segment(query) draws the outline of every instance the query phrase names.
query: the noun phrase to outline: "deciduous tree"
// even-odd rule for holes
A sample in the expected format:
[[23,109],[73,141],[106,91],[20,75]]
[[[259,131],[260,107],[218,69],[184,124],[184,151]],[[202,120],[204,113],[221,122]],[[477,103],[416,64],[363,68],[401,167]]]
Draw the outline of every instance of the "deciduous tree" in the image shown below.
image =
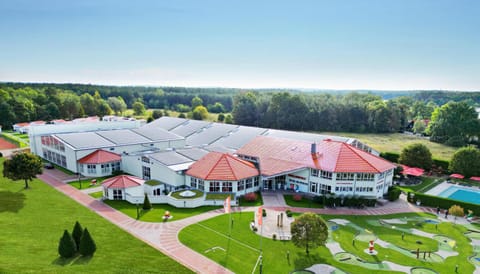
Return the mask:
[[41,159],[37,156],[30,153],[18,153],[20,154],[15,154],[9,159],[4,162],[3,176],[10,179],[15,180],[24,180],[26,189],[29,188],[28,181],[30,181],[38,175],[42,173],[42,167],[43,167]]
[[291,233],[292,237],[291,239],[294,244],[299,247],[306,247],[306,253],[309,254],[309,247],[314,248],[325,245],[328,235],[328,228],[324,220],[316,214],[307,212],[298,217],[291,225]]
[[465,176],[465,177],[480,176],[480,150],[476,148],[472,147],[465,147],[461,148],[454,153],[450,162],[449,168],[450,172],[459,173]]
[[399,162],[408,166],[418,167],[429,170],[432,165],[432,156],[430,151],[425,145],[418,143],[414,143],[404,148],[401,153],[399,158]]

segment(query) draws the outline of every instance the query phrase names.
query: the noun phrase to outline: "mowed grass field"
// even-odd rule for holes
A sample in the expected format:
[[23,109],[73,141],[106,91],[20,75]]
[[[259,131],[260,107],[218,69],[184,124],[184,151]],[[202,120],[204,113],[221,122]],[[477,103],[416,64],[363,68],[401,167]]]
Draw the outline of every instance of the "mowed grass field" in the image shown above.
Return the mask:
[[[23,182],[13,182],[8,179],[1,177],[4,159],[0,157],[0,227],[2,231],[0,235],[0,273],[192,273],[191,271],[165,255],[122,230],[88,209],[82,206],[39,180],[35,180],[30,183],[31,189],[25,190]],[[97,246],[97,251],[92,258],[61,259],[58,254],[58,242],[65,228],[72,232],[74,223],[78,220],[83,227],[87,227]]]
[[[378,219],[407,218],[435,218],[434,215],[410,213],[393,215],[371,216],[323,215],[324,220],[335,219],[347,219],[356,226],[342,226],[330,234],[331,238],[338,242],[343,250],[354,254],[367,264],[377,264],[383,261],[389,261],[405,266],[430,268],[440,273],[454,273],[455,266],[459,265],[459,273],[473,273],[474,267],[467,259],[474,254],[469,240],[463,235],[468,230],[463,226],[444,222],[436,225],[421,222],[421,226],[417,225],[417,221],[410,221],[406,224],[400,224],[393,226],[386,226],[378,225]],[[290,241],[282,241],[265,238],[260,239],[259,235],[253,233],[249,227],[249,223],[253,218],[253,212],[233,213],[234,222],[230,238],[228,229],[229,216],[225,214],[184,228],[179,234],[179,238],[182,243],[238,274],[260,273],[258,267],[253,271],[259,255],[261,247],[263,254],[263,273],[290,273],[294,270],[304,269],[316,264],[326,264],[334,266],[348,273],[362,274],[381,273],[402,273],[386,268],[381,269],[361,267],[334,259],[329,250],[325,247],[310,249],[310,254],[306,255],[304,248],[298,248]],[[439,242],[429,238],[408,231],[402,241],[402,232],[413,228],[437,235],[446,235],[455,240],[457,256],[452,256],[438,262],[432,262],[416,259],[414,255],[407,255],[409,250],[434,251],[439,250]],[[364,231],[369,231],[381,239],[397,246],[406,252],[399,252],[398,249],[384,248],[377,244],[374,248],[379,252],[375,257],[364,252],[368,247],[368,242],[359,240],[352,246],[352,240],[360,232],[352,227],[360,228]],[[422,241],[420,246],[417,241]]]
[[436,159],[446,160],[450,160],[456,150],[456,148],[433,142],[430,142],[428,139],[411,135],[399,133],[383,134],[366,134],[356,133],[334,132],[325,132],[320,134],[322,134],[342,136],[355,138],[368,145],[378,151],[383,152],[393,152],[400,153],[404,147],[414,143],[420,143],[426,145],[432,153],[432,157]]

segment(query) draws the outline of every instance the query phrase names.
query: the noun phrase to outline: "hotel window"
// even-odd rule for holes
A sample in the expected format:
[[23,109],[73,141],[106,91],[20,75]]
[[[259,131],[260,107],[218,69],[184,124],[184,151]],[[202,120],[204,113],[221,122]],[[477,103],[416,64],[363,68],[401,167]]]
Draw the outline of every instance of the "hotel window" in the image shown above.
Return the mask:
[[310,192],[317,193],[318,185],[319,184],[315,183],[311,182],[310,185]]
[[311,175],[315,177],[318,177],[319,173],[320,172],[316,169],[311,169]]
[[254,187],[258,187],[259,185],[259,178],[258,177],[254,177]]
[[210,182],[210,186],[209,191],[212,192],[220,192],[220,182]]
[[323,169],[320,174],[320,177],[326,179],[330,179],[331,181],[332,177],[332,172],[327,171],[323,171]]
[[146,180],[150,180],[151,178],[150,167],[148,167],[142,166],[142,171],[143,179]]
[[150,161],[148,157],[144,156],[143,155],[141,159],[142,161],[142,162],[146,163],[150,163]]
[[222,187],[222,192],[232,192],[232,182],[223,182]]
[[356,174],[352,173],[337,173],[337,180],[340,181],[353,181],[354,179],[354,175]]
[[357,177],[357,181],[373,181],[374,179],[374,174],[370,173],[357,173],[356,175]]
[[161,189],[159,188],[153,190],[153,195],[156,196],[160,196],[161,194]]
[[245,180],[242,180],[238,181],[237,191],[240,191],[245,189]]
[[94,174],[96,173],[96,165],[94,164],[88,164],[87,167],[87,173]]
[[103,173],[107,173],[109,170],[109,166],[111,165],[107,164],[101,164],[101,172]]
[[190,177],[190,186],[193,188],[197,188],[197,179],[193,177]]
[[118,189],[114,189],[113,192],[113,199],[116,200],[121,200],[123,199],[122,190]]
[[246,189],[252,188],[252,178],[248,178],[246,181]]
[[111,167],[112,171],[119,170],[120,170],[120,162],[113,162],[115,163],[111,163]]
[[197,183],[198,181],[198,189],[202,191],[204,191],[204,181],[199,179],[198,179]]
[[379,175],[379,179],[385,178],[384,177],[385,174],[384,173],[380,173]]

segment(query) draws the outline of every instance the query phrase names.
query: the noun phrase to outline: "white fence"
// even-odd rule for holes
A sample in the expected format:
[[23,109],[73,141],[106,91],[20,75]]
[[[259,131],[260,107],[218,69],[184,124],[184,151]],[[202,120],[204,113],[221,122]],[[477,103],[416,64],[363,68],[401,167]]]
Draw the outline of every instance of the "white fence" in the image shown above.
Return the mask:
[[[192,199],[177,199],[168,195],[164,195],[156,196],[152,195],[148,195],[149,201],[153,204],[168,204],[178,208],[194,208],[202,206],[224,206],[224,200],[206,200],[206,194],[201,197]],[[125,200],[133,204],[143,204],[144,196],[133,196],[127,193],[126,192]],[[231,206],[237,206],[237,202],[234,198],[231,202]]]

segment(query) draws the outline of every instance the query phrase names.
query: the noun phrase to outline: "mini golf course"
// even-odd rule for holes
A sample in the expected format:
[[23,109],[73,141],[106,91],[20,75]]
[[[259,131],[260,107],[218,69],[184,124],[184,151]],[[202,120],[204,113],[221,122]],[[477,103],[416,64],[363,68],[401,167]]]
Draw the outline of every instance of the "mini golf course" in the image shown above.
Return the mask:
[[[253,212],[234,213],[235,226],[228,232],[228,215],[222,215],[185,228],[179,234],[180,241],[191,248],[237,273],[259,273],[259,256],[262,255],[262,273],[310,273],[301,271],[314,271],[315,267],[328,265],[329,269],[321,273],[468,273],[480,270],[480,231],[477,226],[456,224],[439,220],[434,215],[421,213],[400,214],[379,216],[366,216],[322,215],[329,228],[329,236],[326,246],[311,249],[309,255],[305,254],[305,249],[294,246],[291,241],[281,241],[259,236],[250,230],[249,223],[253,217]],[[370,241],[373,241],[374,253],[369,250]],[[217,252],[205,252],[215,246]]]

